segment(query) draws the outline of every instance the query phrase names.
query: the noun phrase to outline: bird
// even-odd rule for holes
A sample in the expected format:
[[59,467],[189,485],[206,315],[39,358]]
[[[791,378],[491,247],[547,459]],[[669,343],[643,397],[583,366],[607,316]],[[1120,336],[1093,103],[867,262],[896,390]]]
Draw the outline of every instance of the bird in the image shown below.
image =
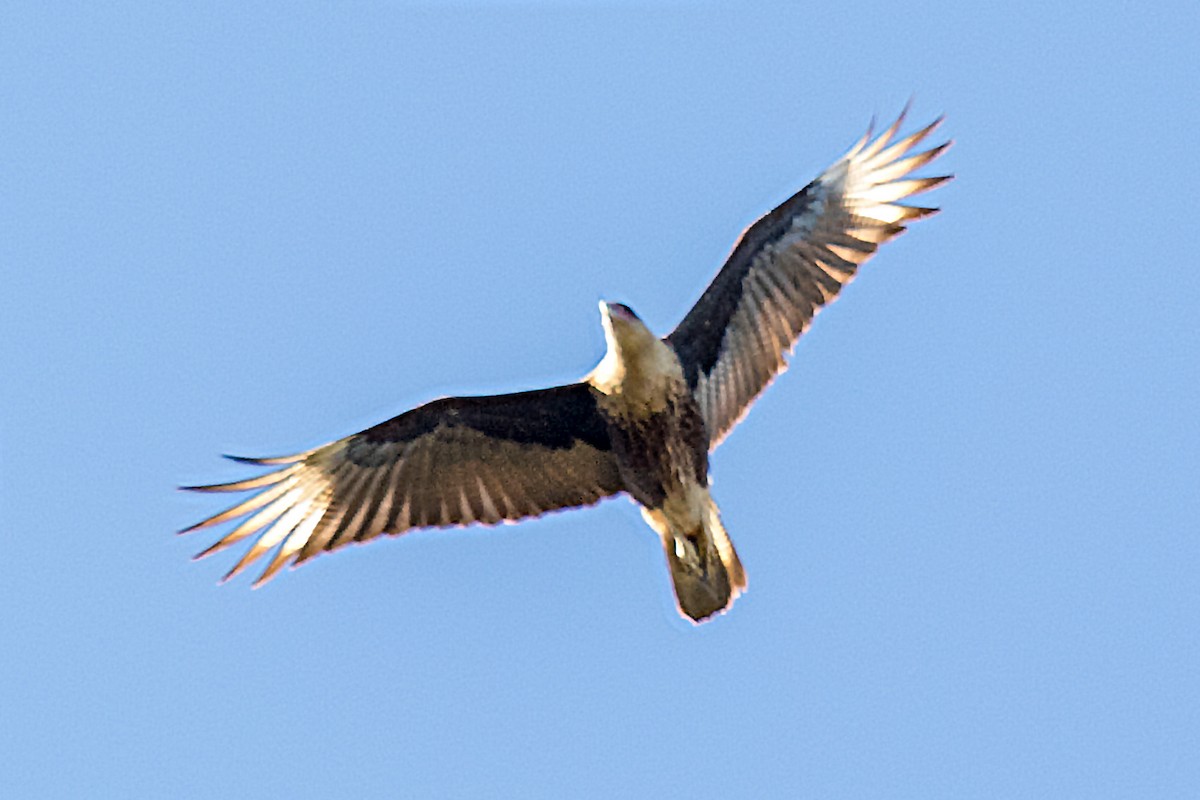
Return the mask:
[[229,459],[271,470],[236,482],[180,487],[206,493],[255,492],[240,502],[180,531],[188,533],[242,518],[233,528],[194,558],[201,559],[249,538],[255,539],[222,582],[275,549],[254,587],[272,579],[284,565],[299,566],[323,552],[417,529],[509,523],[626,494],[661,541],[679,614],[696,625],[726,611],[747,588],[747,575],[711,493],[709,457],[764,390],[785,368],[797,341],[876,249],[905,230],[906,223],[934,214],[939,209],[900,202],[948,181],[953,176],[915,177],[913,173],[942,155],[952,140],[915,153],[943,118],[899,138],[908,107],[876,137],[871,126],[849,151],[798,192],[750,225],[741,235],[720,270],[676,327],[661,339],[623,302],[599,303],[606,350],[597,366],[576,383],[517,393],[439,398],[347,437],[290,456]]

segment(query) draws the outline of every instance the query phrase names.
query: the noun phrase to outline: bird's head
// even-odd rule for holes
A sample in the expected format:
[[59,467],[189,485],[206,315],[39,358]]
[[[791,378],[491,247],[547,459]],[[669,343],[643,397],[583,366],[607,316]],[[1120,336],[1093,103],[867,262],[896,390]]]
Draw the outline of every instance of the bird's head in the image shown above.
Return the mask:
[[600,309],[607,347],[605,356],[586,380],[605,394],[625,390],[630,374],[641,375],[655,367],[670,351],[645,325],[641,320],[628,306],[618,303],[600,302]]
[[635,321],[640,322],[640,318],[636,314],[630,307],[624,304],[605,301],[601,301],[600,306],[602,315],[610,319],[614,318],[626,321]]
[[609,351],[618,351],[623,354],[628,354],[640,352],[657,339],[630,307],[624,304],[603,301],[599,304],[607,343]]

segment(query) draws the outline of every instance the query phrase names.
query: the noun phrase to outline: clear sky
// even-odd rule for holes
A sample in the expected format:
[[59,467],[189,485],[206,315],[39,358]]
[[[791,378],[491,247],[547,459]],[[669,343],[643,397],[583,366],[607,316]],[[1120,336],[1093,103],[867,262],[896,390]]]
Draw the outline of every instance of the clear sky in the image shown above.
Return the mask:
[[[544,5],[276,4],[5,4],[0,14],[0,781],[5,797],[1187,797],[1200,785],[1200,273],[1195,252],[1200,15],[1183,0],[1148,5],[1008,2]],[[190,562],[214,537],[172,533],[223,506],[174,487],[252,474],[217,455],[290,453],[353,432],[441,394],[512,391],[578,379],[603,353],[597,300],[625,301],[665,334],[698,296],[743,227],[811,179],[861,135],[872,115],[893,116],[912,95],[914,125],[944,112],[956,145],[940,163],[958,179],[930,197],[945,210],[885,248],[802,341],[790,369],[714,457],[714,490],[749,574],[750,590],[726,616],[697,629],[677,619],[659,544],[627,500],[503,528],[416,534],[326,556],[253,592],[247,578],[216,586],[236,554]]]

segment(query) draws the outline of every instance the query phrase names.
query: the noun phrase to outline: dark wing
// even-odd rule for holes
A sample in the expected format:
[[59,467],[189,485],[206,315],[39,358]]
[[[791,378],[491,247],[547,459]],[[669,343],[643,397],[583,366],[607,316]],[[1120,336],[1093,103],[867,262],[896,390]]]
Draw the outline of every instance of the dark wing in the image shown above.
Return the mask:
[[554,509],[591,504],[623,490],[604,420],[597,409],[593,390],[584,383],[500,396],[449,398],[433,401],[362,432],[295,456],[270,459],[235,459],[255,464],[283,466],[269,473],[238,482],[185,488],[209,492],[261,490],[250,498],[183,531],[198,530],[246,515],[251,515],[196,558],[203,557],[251,536],[259,537],[225,579],[233,576],[273,547],[280,547],[255,586],[265,581],[290,561],[298,564],[323,551],[420,527],[444,527],[477,522],[489,524],[535,516]]
[[808,186],[749,227],[738,240],[728,260],[696,304],[667,339],[680,358],[687,381],[702,410],[710,435],[710,447],[715,447],[747,411],[754,399],[787,366],[785,358],[815,316],[854,277],[856,270],[880,245],[903,231],[905,222],[934,213],[936,209],[902,205],[898,201],[936,186],[950,177],[909,178],[905,177],[941,154],[951,142],[911,156],[909,152],[940,124],[941,119],[905,138],[892,142],[904,118],[903,113],[889,129],[872,142],[869,131],[855,147]]

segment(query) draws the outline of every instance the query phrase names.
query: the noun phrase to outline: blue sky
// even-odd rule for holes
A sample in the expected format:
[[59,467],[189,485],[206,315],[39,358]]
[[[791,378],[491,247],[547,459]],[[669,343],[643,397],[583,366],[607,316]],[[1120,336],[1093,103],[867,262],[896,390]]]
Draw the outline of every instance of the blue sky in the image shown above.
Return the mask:
[[[1200,359],[1195,224],[1198,17],[1192,4],[854,3],[811,5],[292,4],[288,6],[8,3],[0,14],[0,365],[0,499],[5,547],[0,593],[0,781],[9,797],[147,796],[608,797],[1160,797],[1189,795],[1200,782]],[[856,139],[872,116],[892,116],[912,95],[914,124],[945,112],[955,181],[932,195],[945,210],[885,248],[801,342],[790,369],[714,457],[715,492],[750,577],[750,589],[728,615],[698,629],[677,620],[659,545],[627,501],[498,529],[416,534],[324,557],[253,592],[247,578],[215,586],[235,557],[189,562],[213,537],[172,533],[221,506],[173,487],[247,475],[218,453],[287,453],[342,436],[441,394],[511,391],[577,379],[602,355],[597,300],[629,302],[655,330],[668,331],[705,286],[743,227],[812,178]]]

